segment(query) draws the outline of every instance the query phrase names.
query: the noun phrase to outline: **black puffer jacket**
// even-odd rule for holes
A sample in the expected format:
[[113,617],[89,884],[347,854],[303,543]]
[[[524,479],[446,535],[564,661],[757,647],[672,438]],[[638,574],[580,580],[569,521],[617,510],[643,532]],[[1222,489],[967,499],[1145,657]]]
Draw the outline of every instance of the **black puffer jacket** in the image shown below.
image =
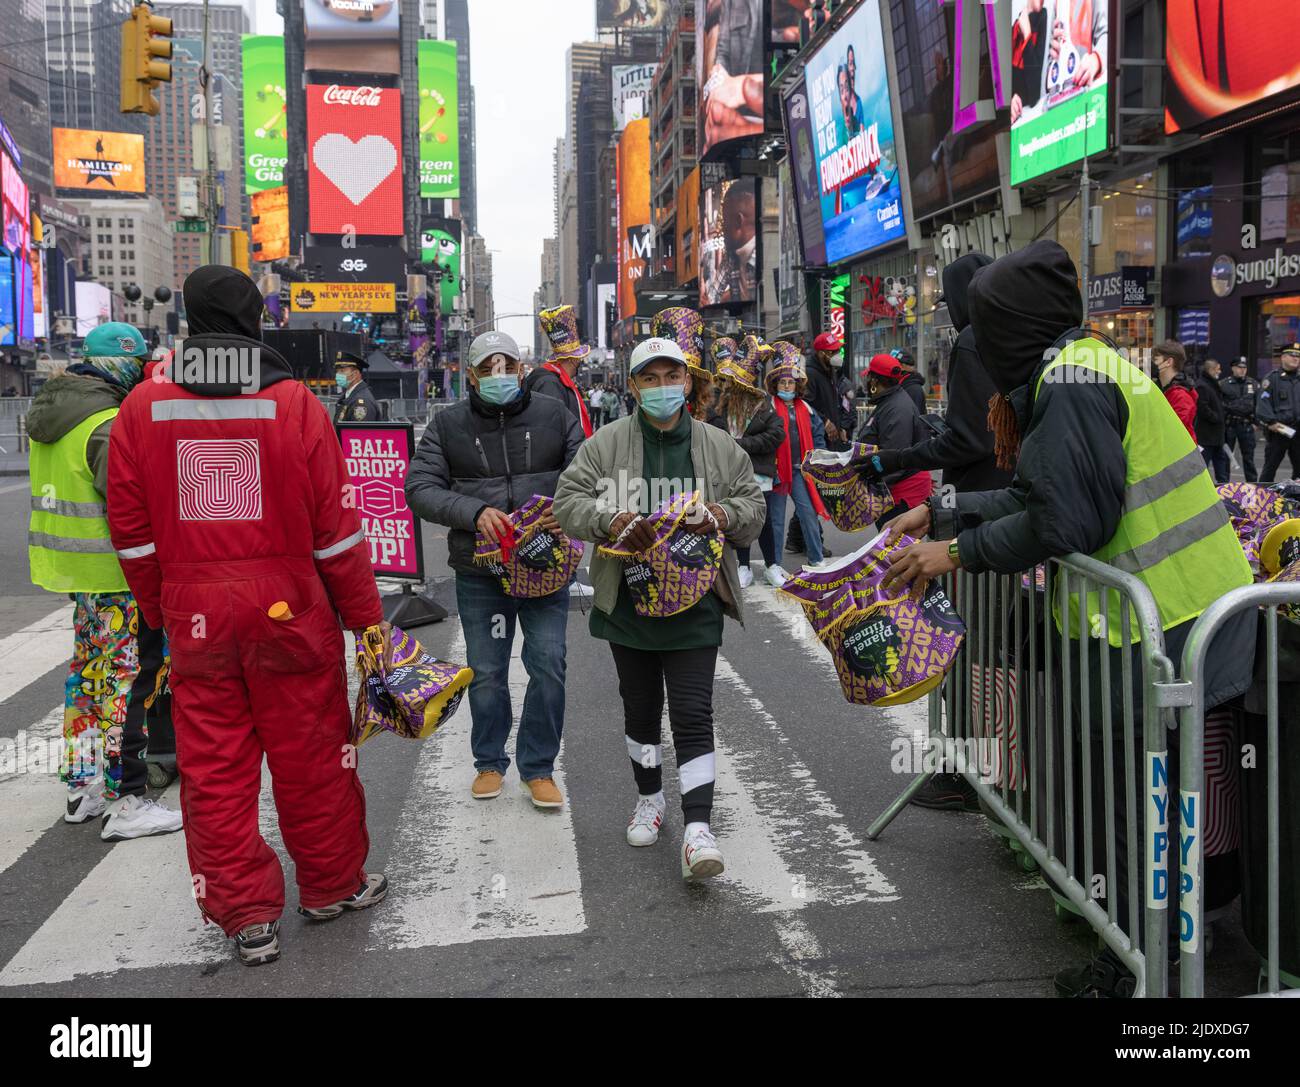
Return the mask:
[[[852,434],[853,420],[843,406],[840,388],[840,375],[823,366],[813,354],[806,362],[807,384],[803,397],[826,423],[833,423],[846,435]],[[827,438],[827,449],[842,450],[849,448],[847,441]]]
[[472,564],[477,517],[488,506],[510,513],[536,494],[553,496],[560,472],[571,462],[583,440],[582,429],[559,401],[540,395],[534,397],[526,387],[522,396],[506,406],[489,405],[471,388],[469,398],[436,415],[421,438],[406,481],[405,494],[410,508],[423,519],[449,527],[449,564],[459,573],[486,574],[485,570]]
[[1224,404],[1221,390],[1217,381],[1202,375],[1195,385],[1198,395],[1195,427],[1198,443],[1204,447],[1214,449],[1224,444],[1226,425]]
[[948,372],[948,407],[945,417],[946,431],[899,453],[900,466],[913,471],[943,468],[942,482],[960,492],[1001,489],[1011,484],[1013,472],[997,468],[994,456],[994,438],[988,427],[989,401],[998,391],[980,359],[970,321],[968,300],[969,284],[976,271],[992,262],[992,258],[981,253],[967,254],[948,265],[943,272],[944,296],[953,325],[960,331],[950,353]]
[[927,410],[926,397],[926,383],[920,374],[914,371],[907,371],[902,378],[901,385],[905,392],[917,407],[920,414],[925,415]]
[[[770,408],[761,405],[755,412],[737,443],[749,455],[755,474],[776,478],[776,453],[787,435],[780,420]],[[715,412],[710,415],[708,422],[721,429],[729,429],[725,415]]]

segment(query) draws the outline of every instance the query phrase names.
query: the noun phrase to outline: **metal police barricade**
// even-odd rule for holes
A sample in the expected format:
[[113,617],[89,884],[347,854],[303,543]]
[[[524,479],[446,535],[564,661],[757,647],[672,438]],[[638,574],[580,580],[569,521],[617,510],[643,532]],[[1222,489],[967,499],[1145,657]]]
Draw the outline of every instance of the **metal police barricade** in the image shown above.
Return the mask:
[[[1081,915],[1135,975],[1135,996],[1166,996],[1170,849],[1167,732],[1179,694],[1154,598],[1138,579],[1087,556],[1072,553],[1025,574],[949,574],[945,586],[968,630],[964,644],[943,686],[929,695],[929,745],[922,771],[866,832],[874,841],[936,772],[958,772],[972,785],[986,814],[1001,823],[1024,868],[1040,867],[1049,880],[1060,911]],[[1070,638],[1069,596],[1097,601],[1082,638]],[[1106,623],[1112,602],[1118,606],[1121,648],[1111,648]],[[1062,624],[1054,620],[1050,597],[1060,593]]]
[[[1255,682],[1260,681],[1261,661],[1266,694],[1265,743],[1261,778],[1249,782],[1252,798],[1243,807],[1243,828],[1251,839],[1250,823],[1263,822],[1265,841],[1248,840],[1247,880],[1252,869],[1262,869],[1264,880],[1266,946],[1262,955],[1261,981],[1267,994],[1279,994],[1282,980],[1281,918],[1282,904],[1281,838],[1284,830],[1294,838],[1296,832],[1294,811],[1284,823],[1280,809],[1284,789],[1280,774],[1286,757],[1279,728],[1279,649],[1278,606],[1300,604],[1300,583],[1271,584],[1265,583],[1236,588],[1215,601],[1196,621],[1184,647],[1181,674],[1188,686],[1188,703],[1180,711],[1180,918],[1180,996],[1204,997],[1204,850],[1207,827],[1204,808],[1206,714],[1204,684],[1208,649],[1224,623],[1243,609],[1264,608],[1264,657],[1257,656]],[[1295,930],[1297,873],[1289,869],[1287,891],[1290,908],[1289,954],[1299,955]],[[1294,805],[1300,760],[1289,754],[1287,790]],[[1300,738],[1290,731],[1285,740],[1293,753]],[[1263,820],[1250,818],[1262,794]],[[1294,987],[1288,995],[1300,996],[1295,974],[1285,979]],[[1250,774],[1259,774],[1260,761],[1256,760]],[[1247,904],[1243,901],[1243,917],[1246,921]]]

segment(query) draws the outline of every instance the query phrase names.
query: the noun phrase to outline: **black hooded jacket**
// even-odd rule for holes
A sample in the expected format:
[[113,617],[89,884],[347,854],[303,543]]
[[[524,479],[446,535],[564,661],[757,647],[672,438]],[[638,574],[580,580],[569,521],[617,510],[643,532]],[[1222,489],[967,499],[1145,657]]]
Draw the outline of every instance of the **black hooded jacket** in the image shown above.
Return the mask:
[[1127,424],[1127,405],[1119,389],[1105,381],[1064,379],[1044,384],[1035,397],[1033,387],[1046,364],[1045,353],[1086,335],[1078,327],[1082,314],[1075,265],[1059,244],[1043,240],[977,270],[969,286],[970,316],[980,359],[998,391],[1009,398],[1021,427],[1022,443],[1014,481],[1009,489],[962,494],[957,498],[956,523],[962,566],[973,571],[1019,572],[1051,557],[1077,551],[1091,555],[1114,535],[1122,513],[1126,468],[1122,440]]
[[911,470],[943,469],[942,482],[960,492],[1001,489],[1010,485],[1014,473],[997,468],[994,456],[994,440],[987,423],[990,399],[998,392],[980,359],[970,321],[968,299],[970,281],[978,270],[993,262],[991,258],[981,252],[961,257],[944,268],[942,281],[944,296],[953,325],[959,333],[950,353],[948,371],[948,406],[945,432],[902,451],[898,455],[899,466]]
[[[264,302],[260,291],[250,277],[231,267],[206,264],[189,275],[182,286],[189,333],[172,359],[171,380],[194,394],[207,397],[229,397],[255,391],[294,377],[288,360],[261,342],[261,314]],[[251,372],[256,359],[256,374]]]
[[906,394],[916,406],[920,415],[925,415],[927,410],[926,397],[926,387],[925,382],[921,375],[915,371],[909,371],[904,374],[901,382],[901,386]]

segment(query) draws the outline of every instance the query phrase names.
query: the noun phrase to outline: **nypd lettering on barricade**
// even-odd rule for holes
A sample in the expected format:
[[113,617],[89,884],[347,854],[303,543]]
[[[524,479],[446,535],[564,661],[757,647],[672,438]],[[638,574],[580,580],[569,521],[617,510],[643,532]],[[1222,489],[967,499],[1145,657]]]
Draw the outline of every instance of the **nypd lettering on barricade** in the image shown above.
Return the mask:
[[1168,781],[1168,751],[1146,753],[1147,800],[1146,807],[1146,833],[1148,837],[1147,906],[1153,910],[1167,910],[1169,900],[1168,861],[1169,848],[1168,819],[1169,794]]

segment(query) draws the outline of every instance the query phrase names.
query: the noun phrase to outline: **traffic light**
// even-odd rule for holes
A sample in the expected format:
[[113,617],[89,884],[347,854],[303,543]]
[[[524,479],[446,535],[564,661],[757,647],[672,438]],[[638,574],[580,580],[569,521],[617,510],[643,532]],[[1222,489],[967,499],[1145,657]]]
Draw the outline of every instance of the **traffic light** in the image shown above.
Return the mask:
[[133,9],[131,19],[121,26],[120,107],[122,113],[145,113],[152,116],[160,112],[160,104],[151,91],[161,82],[172,82],[171,66],[173,25],[170,19],[154,15],[149,4],[140,2]]

